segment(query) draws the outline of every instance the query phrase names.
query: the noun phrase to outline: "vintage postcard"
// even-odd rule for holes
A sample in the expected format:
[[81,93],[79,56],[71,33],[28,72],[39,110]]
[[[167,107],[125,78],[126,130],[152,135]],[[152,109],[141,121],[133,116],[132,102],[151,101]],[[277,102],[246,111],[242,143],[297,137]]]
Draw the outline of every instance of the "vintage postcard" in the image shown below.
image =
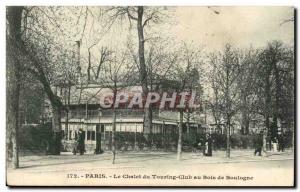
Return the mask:
[[273,187],[277,186],[294,187],[295,183],[295,107],[295,33],[295,8],[286,6],[142,6],[6,6],[6,15],[6,182],[8,186],[176,186],[198,187],[227,186]]

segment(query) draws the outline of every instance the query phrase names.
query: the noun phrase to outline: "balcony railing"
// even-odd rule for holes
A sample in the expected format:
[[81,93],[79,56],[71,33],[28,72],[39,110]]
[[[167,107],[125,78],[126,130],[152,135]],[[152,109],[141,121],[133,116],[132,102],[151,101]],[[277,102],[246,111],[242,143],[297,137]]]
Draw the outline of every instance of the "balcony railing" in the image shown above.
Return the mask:
[[[105,109],[105,110],[98,111],[100,110],[87,110],[89,111],[81,110],[76,110],[70,111],[68,117],[69,119],[74,118],[84,118],[89,117],[87,118],[100,117],[98,116],[105,117],[112,117],[113,115],[113,110],[111,109]],[[116,115],[119,117],[143,117],[144,115],[144,110],[142,109],[115,109],[116,111]],[[153,111],[153,117],[158,117],[158,111]],[[66,115],[64,112],[62,115],[63,119]]]

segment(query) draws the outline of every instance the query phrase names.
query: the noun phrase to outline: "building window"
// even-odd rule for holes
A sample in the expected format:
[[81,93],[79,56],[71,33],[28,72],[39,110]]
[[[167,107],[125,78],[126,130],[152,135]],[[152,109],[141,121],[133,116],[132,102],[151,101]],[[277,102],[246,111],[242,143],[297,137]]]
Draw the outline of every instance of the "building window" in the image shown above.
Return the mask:
[[87,131],[87,140],[90,140],[95,141],[95,131]]
[[91,140],[94,141],[95,141],[95,131],[91,131]]
[[97,124],[96,127],[96,131],[99,132],[103,133],[105,130],[105,125],[103,124]]
[[91,140],[91,131],[87,131],[87,140]]

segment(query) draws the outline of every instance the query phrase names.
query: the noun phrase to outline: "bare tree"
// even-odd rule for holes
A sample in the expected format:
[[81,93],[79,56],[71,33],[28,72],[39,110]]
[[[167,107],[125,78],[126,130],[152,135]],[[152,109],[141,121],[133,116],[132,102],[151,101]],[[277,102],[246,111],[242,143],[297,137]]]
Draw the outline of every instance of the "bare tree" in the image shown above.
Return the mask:
[[238,109],[238,96],[237,85],[238,79],[240,72],[240,64],[238,52],[232,48],[229,44],[227,44],[223,53],[219,53],[218,55],[212,55],[210,61],[215,73],[214,76],[215,79],[214,86],[216,86],[218,90],[220,111],[222,111],[222,116],[224,117],[226,126],[227,143],[226,156],[230,158],[230,140],[231,122],[232,118]]
[[102,66],[105,62],[109,61],[109,58],[112,53],[111,54],[111,50],[110,52],[107,47],[101,47],[100,54],[100,59],[96,69],[95,78],[96,79],[100,78],[99,77],[100,71]]
[[[163,8],[161,7],[148,7],[140,6],[134,7],[128,6],[130,7],[116,7],[110,8],[107,12],[111,18],[111,24],[117,19],[123,19],[127,18],[131,27],[133,22],[137,23],[136,24],[137,35],[138,43],[138,58],[137,60],[139,68],[139,77],[140,81],[143,91],[143,95],[146,96],[149,91],[149,86],[146,62],[145,55],[145,43],[146,41],[144,32],[146,27],[153,23],[159,23],[163,16],[162,12]],[[152,114],[151,107],[145,109],[144,114],[144,133],[147,139],[151,131],[152,127]]]
[[293,113],[291,105],[293,102],[293,85],[293,81],[285,81],[286,78],[290,79],[293,78],[293,73],[289,73],[293,70],[293,57],[292,50],[284,46],[281,42],[277,41],[272,41],[260,52],[259,58],[261,63],[259,73],[259,86],[261,90],[259,95],[264,99],[259,103],[264,107],[260,110],[263,112],[265,119],[265,125],[271,139],[277,136],[278,132],[279,119],[288,122],[294,121],[288,117],[293,117]]
[[240,94],[239,93],[240,100],[239,105],[240,103],[241,119],[241,133],[244,134],[249,134],[249,126],[251,118],[251,117],[255,112],[255,103],[257,99],[257,76],[258,72],[259,62],[258,58],[259,52],[258,50],[250,49],[248,50],[242,50],[239,57],[240,57],[241,67],[238,83],[237,90]]
[[[177,85],[177,91],[180,92],[187,92],[189,95],[197,87],[199,87],[199,79],[200,81],[199,71],[202,61],[201,52],[198,48],[186,43],[183,43],[179,50],[174,54],[178,54],[178,58],[175,65],[173,69],[174,69],[173,73],[175,81],[179,82]],[[177,158],[177,160],[181,160],[182,152],[182,138],[183,120],[184,112],[185,108],[181,108],[180,110],[179,108],[179,118],[178,135]],[[187,108],[188,114],[189,115],[191,109]]]
[[216,72],[217,74],[217,69],[218,68],[214,67],[213,68],[209,74],[209,78],[208,76],[209,81],[212,91],[212,95],[208,103],[208,106],[214,119],[214,121],[217,130],[220,130],[221,123],[222,117],[221,105],[219,89],[220,89],[218,85],[217,79],[215,77]]
[[108,88],[112,91],[113,95],[112,102],[111,100],[112,106],[109,108],[113,111],[112,128],[111,142],[112,144],[112,164],[116,163],[115,162],[116,152],[116,137],[115,139],[116,125],[117,114],[116,107],[115,109],[114,105],[116,102],[116,97],[119,92],[120,91],[133,83],[130,81],[132,81],[131,74],[132,74],[134,69],[132,64],[128,63],[128,58],[131,56],[125,51],[121,51],[119,50],[114,52],[110,51],[111,57],[110,55],[110,60],[103,65],[102,66],[102,73],[101,77],[96,81],[103,86],[103,87]]

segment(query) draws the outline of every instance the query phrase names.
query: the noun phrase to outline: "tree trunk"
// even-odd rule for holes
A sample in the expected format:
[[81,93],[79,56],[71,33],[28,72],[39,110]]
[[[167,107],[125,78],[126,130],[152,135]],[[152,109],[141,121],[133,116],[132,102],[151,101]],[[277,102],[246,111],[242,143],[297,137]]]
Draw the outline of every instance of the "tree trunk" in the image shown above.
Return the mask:
[[7,34],[9,38],[7,38],[7,52],[8,58],[7,60],[9,65],[7,65],[7,117],[6,115],[7,121],[7,130],[11,139],[10,143],[12,143],[12,167],[15,169],[19,167],[19,158],[18,154],[19,150],[19,141],[18,137],[19,129],[19,108],[20,86],[20,62],[17,57],[18,53],[16,49],[16,43],[21,40],[21,26],[23,7],[9,6],[11,7],[7,7],[8,32]]
[[295,144],[295,128],[293,123],[292,136],[292,143],[291,148],[292,146],[292,151],[294,154]]
[[271,70],[268,65],[267,67],[266,65],[267,69],[265,80],[265,94],[264,92],[265,99],[264,97],[265,101],[264,111],[265,115],[265,125],[267,133],[267,134],[269,137],[269,149],[271,149],[271,131],[269,118],[270,118],[271,99],[271,89],[270,80],[269,78],[271,74]]
[[266,151],[267,147],[266,139],[267,137],[267,131],[264,131],[263,134],[263,149],[262,147],[263,156],[264,156],[268,155],[266,154],[267,152],[266,153],[267,149]]
[[91,77],[90,73],[91,71],[91,57],[90,48],[88,51],[88,61],[87,76],[87,82],[90,83]]
[[278,135],[278,121],[280,118],[280,102],[281,90],[281,86],[279,72],[276,61],[273,64],[275,80],[275,106],[273,118],[274,125],[272,131],[272,135],[273,137],[277,137]]
[[152,128],[152,111],[149,105],[149,108],[145,108],[144,111],[144,132],[143,132],[145,137],[148,142],[148,145],[151,146],[152,142],[151,144],[151,140],[152,136],[151,138],[152,131],[151,126]]
[[271,127],[270,125],[271,131],[271,137],[272,139],[276,137],[277,139],[278,135],[278,125],[277,127],[278,123],[278,118],[276,114],[276,111],[273,115],[273,119],[272,117],[273,121]]
[[187,119],[186,123],[187,133],[189,137],[190,135],[190,113],[191,113],[189,109],[187,112]]
[[69,121],[69,116],[68,118],[69,114],[68,108],[65,113],[66,113],[65,116],[65,139],[68,140],[69,140],[68,136],[69,128],[68,130]]
[[102,153],[101,140],[101,127],[100,130],[96,132],[96,145],[95,154],[101,154]]
[[231,118],[227,117],[226,133],[226,147],[227,145],[226,150],[226,157],[229,158],[230,158],[230,147],[231,149],[230,143],[231,145],[230,140],[230,119]]
[[115,164],[116,148],[115,138],[116,124],[116,112],[114,108],[113,110],[113,115],[112,130],[112,134],[111,138],[112,142],[111,141],[112,145],[112,156],[113,154],[112,160],[112,164]]
[[[149,91],[148,87],[147,76],[147,71],[145,61],[144,44],[145,42],[144,37],[143,18],[144,9],[143,6],[139,6],[138,9],[137,27],[138,35],[138,39],[139,41],[138,46],[139,66],[140,82],[142,86],[143,94],[143,95],[145,99]],[[149,106],[149,108],[145,108],[144,121],[143,126],[146,139],[148,140],[148,136],[151,132],[152,128],[152,112],[150,108]]]
[[52,121],[53,139],[53,145],[51,147],[51,154],[56,155],[60,155],[61,141],[62,138],[61,133],[62,132],[61,125],[61,108],[59,107],[53,107],[52,112]]
[[265,114],[265,125],[267,133],[268,139],[268,144],[269,148],[267,149],[271,150],[271,131],[270,126],[269,115],[267,114]]
[[68,135],[69,129],[68,124],[69,126],[69,115],[70,107],[69,109],[70,103],[70,99],[71,85],[69,85],[67,93],[67,94],[66,111],[65,109],[66,113],[65,120],[65,128],[66,140],[69,140]]
[[182,152],[182,137],[183,121],[183,111],[182,109],[178,112],[180,113],[179,126],[178,137],[178,141],[177,156],[177,160],[181,160]]
[[242,110],[242,124],[241,122],[242,126],[241,133],[245,135],[249,134],[249,120],[248,116],[247,103],[246,97],[244,94],[242,97],[242,106],[243,106],[241,110]]
[[226,90],[225,92],[226,110],[226,157],[229,158],[230,158],[230,140],[230,118],[231,118],[229,114],[231,109],[230,104],[230,94],[229,96],[230,90],[230,85],[229,81],[230,75],[230,70],[228,65],[226,65],[226,79],[225,86]]
[[[19,159],[18,155],[19,149],[19,140],[18,136],[20,123],[19,122],[19,108],[20,86],[20,73],[19,69],[18,64],[12,64],[9,68],[7,73],[8,73],[7,89],[9,89],[7,92],[7,117],[6,115],[7,121],[7,131],[11,134],[9,134],[11,141],[8,142],[12,144],[11,152],[12,156],[12,167],[15,169],[19,167]],[[17,62],[19,61],[14,61]]]

